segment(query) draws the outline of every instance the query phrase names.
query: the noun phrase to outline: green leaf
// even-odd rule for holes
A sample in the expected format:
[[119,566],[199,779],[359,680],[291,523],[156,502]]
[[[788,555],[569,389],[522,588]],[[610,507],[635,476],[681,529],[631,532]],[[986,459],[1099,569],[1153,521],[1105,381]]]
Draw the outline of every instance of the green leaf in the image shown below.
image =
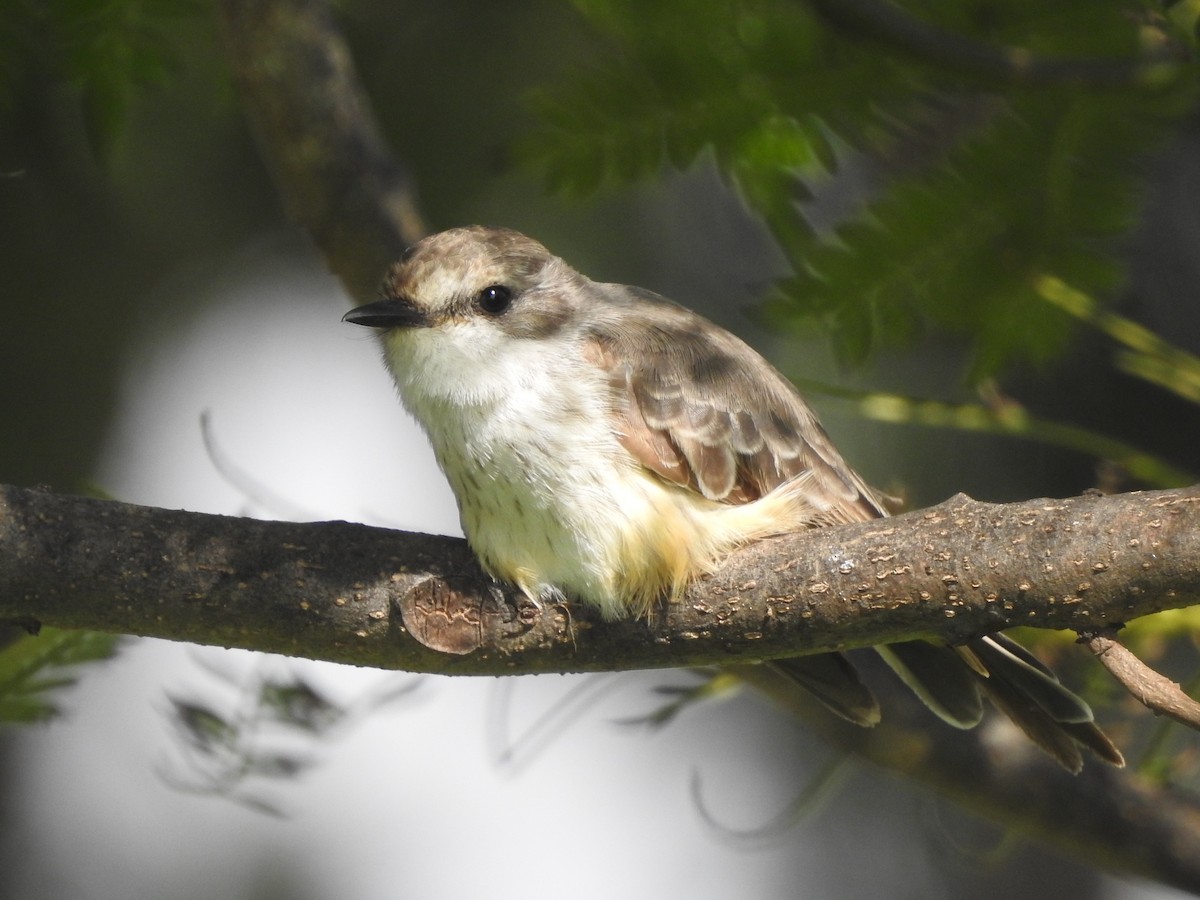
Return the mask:
[[59,710],[52,697],[56,692],[75,683],[78,675],[71,669],[113,657],[120,637],[96,632],[42,628],[38,634],[24,636],[0,651],[0,722],[28,723],[47,720],[59,714]]
[[[576,5],[610,36],[612,48],[599,65],[535,97],[542,124],[523,146],[526,157],[542,165],[553,187],[576,194],[657,174],[667,164],[681,169],[710,158],[771,231],[794,270],[772,300],[773,317],[790,325],[820,323],[844,362],[859,363],[881,348],[929,331],[948,333],[974,348],[968,379],[977,382],[1012,365],[1052,359],[1072,334],[1073,322],[1037,295],[1036,283],[1053,276],[1096,296],[1109,296],[1123,280],[1117,239],[1137,219],[1143,160],[1195,105],[1198,89],[1196,68],[1148,62],[1147,49],[1177,38],[1149,1],[1140,17],[1126,5],[1018,0],[1003,5],[915,0],[893,9],[912,27],[906,31],[850,10],[835,24],[801,4],[776,0],[697,4],[674,0],[648,5],[626,0],[576,0]],[[809,222],[806,201],[831,179],[839,157],[852,157],[865,178],[837,186],[858,193],[843,219]]]
[[837,229],[833,237],[817,235],[785,246],[798,274],[783,287],[789,303],[773,306],[776,316],[786,309],[791,319],[819,315],[830,329],[844,361],[857,364],[878,347],[907,339],[915,330],[933,328],[963,335],[975,345],[970,381],[978,381],[1016,363],[1053,359],[1071,334],[1071,320],[1037,294],[1038,280],[1050,273],[1093,295],[1109,296],[1122,278],[1114,239],[1136,219],[1140,184],[1139,159],[1154,148],[1178,100],[1173,96],[1097,95],[1070,91],[1015,95],[989,123],[929,170],[893,180],[855,219]]
[[52,79],[76,86],[93,146],[106,148],[122,125],[132,103],[140,91],[163,82],[175,69],[180,44],[195,33],[198,15],[205,9],[199,0],[54,0],[50,2],[14,2],[0,3],[0,109],[16,100],[24,84]]

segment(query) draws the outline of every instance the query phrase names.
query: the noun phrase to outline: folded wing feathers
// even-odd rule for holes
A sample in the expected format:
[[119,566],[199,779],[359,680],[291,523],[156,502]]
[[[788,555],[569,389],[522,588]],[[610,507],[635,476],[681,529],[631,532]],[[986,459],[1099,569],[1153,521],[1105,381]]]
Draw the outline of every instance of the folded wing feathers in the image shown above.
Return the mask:
[[1094,722],[1092,712],[1084,701],[1060,683],[1052,671],[1020,645],[1002,634],[991,634],[969,642],[964,649],[971,654],[988,670],[988,675],[979,681],[992,701],[1033,740],[1071,771],[1078,771],[1082,763],[1076,743],[1086,746],[1104,760],[1118,767],[1125,765],[1122,754]]
[[880,707],[872,692],[860,679],[857,672],[847,658],[842,653],[823,653],[775,660],[768,664],[809,691],[827,708],[842,718],[862,727],[872,727],[880,721]]
[[[727,409],[706,398],[691,396],[677,385],[664,384],[660,377],[631,375],[624,379],[623,444],[649,467],[675,483],[689,484],[709,499],[734,503],[750,502],[790,480],[804,478],[804,490],[796,493],[811,509],[813,526],[863,520],[878,514],[866,488],[843,475],[847,471],[813,419],[808,435],[823,446],[817,447],[801,436],[782,414],[764,400],[763,409]],[[798,404],[790,413],[811,420],[809,413]],[[640,427],[652,433],[652,437],[637,434]],[[795,402],[790,397],[777,403]]]
[[989,679],[1003,678],[1057,722],[1064,723],[1087,723],[1093,721],[1092,711],[1084,701],[1060,683],[1056,676],[1040,663],[1032,665],[1026,660],[1030,656],[1022,647],[1020,653],[1013,652],[1014,642],[1000,635],[988,635],[969,642],[968,646],[989,670]]
[[975,727],[982,720],[983,710],[981,691],[975,674],[956,657],[955,652],[945,646],[917,640],[875,647],[877,652],[909,688],[941,719],[956,728],[967,729]]

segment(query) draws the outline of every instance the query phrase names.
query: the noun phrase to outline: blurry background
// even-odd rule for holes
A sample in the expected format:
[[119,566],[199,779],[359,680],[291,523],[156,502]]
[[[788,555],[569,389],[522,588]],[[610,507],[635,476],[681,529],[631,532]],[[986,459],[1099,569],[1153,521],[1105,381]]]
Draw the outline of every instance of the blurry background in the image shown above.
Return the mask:
[[[0,895],[7,898],[270,897],[728,897],[980,896],[1150,898],[1171,892],[1113,880],[1020,843],[944,802],[868,771],[850,768],[818,807],[792,827],[753,837],[829,766],[831,753],[751,695],[693,709],[660,732],[618,722],[656,709],[655,685],[694,683],[686,673],[625,674],[600,682],[554,676],[511,682],[418,678],[149,641],[132,641],[64,699],[67,716],[44,727],[0,731]],[[7,59],[0,155],[0,480],[190,510],[309,519],[340,518],[442,533],[458,533],[453,502],[420,435],[398,406],[369,336],[338,321],[349,303],[300,233],[286,223],[229,85],[208,9],[199,4],[184,26],[147,39],[171,43],[168,71],[125,98],[119,127],[105,125],[61,57],[19,55],[37,35],[0,35],[0,64]],[[396,151],[411,165],[431,225],[504,224],[530,233],[593,278],[643,284],[697,309],[761,347],[792,375],[915,395],[953,395],[965,354],[934,335],[852,372],[837,367],[825,345],[757,327],[752,305],[787,268],[762,227],[706,165],[583,201],[552,197],[536,174],[515,166],[507,148],[531,126],[523,91],[554,80],[604,48],[571,6],[546,0],[496,5],[466,0],[449,4],[353,3],[343,13],[361,75]],[[992,500],[1075,494],[1097,482],[1094,459],[1029,443],[862,421],[838,402],[814,398],[829,431],[868,480],[924,506],[959,490]],[[185,744],[171,723],[172,696],[245,704],[237,686],[296,671],[330,697],[361,711],[333,736],[299,749],[319,762],[299,780],[253,786],[247,794],[282,811],[281,818],[234,799],[196,792]],[[1128,246],[1134,280],[1124,310],[1184,347],[1199,348],[1200,133],[1192,122],[1153,161],[1145,217]],[[1005,387],[1039,410],[1195,458],[1196,418],[1183,406],[1113,374],[1100,340],[1083,338],[1046,371],[1014,371]],[[579,689],[596,694],[511,762],[502,748]],[[252,496],[219,472],[201,437],[204,412],[218,453],[257,487]]]

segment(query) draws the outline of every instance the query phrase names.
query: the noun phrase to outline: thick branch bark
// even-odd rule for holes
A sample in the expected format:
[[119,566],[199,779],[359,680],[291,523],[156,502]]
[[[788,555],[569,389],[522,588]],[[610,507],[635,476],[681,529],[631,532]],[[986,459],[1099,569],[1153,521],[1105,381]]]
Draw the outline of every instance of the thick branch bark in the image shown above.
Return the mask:
[[220,517],[6,488],[0,494],[0,617],[254,649],[412,671],[470,674],[602,670],[728,663],[934,635],[953,641],[1015,625],[1093,630],[1146,614],[1200,602],[1200,489],[988,505],[960,495],[932,508],[889,519],[780,537],[746,548],[647,622],[603,623],[576,604],[533,604],[486,579],[463,541],[337,522],[298,524]]

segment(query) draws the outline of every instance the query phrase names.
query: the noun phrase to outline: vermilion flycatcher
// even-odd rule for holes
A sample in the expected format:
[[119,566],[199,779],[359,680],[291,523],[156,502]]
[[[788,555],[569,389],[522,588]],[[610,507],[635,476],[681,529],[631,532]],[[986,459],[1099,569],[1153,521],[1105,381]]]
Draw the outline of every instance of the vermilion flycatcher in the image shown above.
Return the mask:
[[[646,615],[657,600],[681,591],[690,579],[713,568],[733,548],[766,536],[887,516],[878,497],[842,459],[804,399],[780,373],[741,340],[698,315],[642,288],[592,282],[533,240],[515,231],[475,226],[436,233],[410,248],[385,278],[384,299],[351,311],[345,321],[379,329],[386,360],[404,405],[425,429],[457,499],[465,535],[486,570],[536,601],[564,596],[596,607],[606,619]],[[982,717],[981,689],[1041,746],[1073,772],[1081,767],[1080,743],[1118,766],[1122,755],[1093,723],[1090,708],[1022,647],[1000,635],[988,635],[956,648],[915,640],[877,649],[937,715],[959,728],[973,727]],[[877,701],[841,654],[818,654],[772,663],[809,688],[832,710],[857,724],[872,725],[880,719]]]

